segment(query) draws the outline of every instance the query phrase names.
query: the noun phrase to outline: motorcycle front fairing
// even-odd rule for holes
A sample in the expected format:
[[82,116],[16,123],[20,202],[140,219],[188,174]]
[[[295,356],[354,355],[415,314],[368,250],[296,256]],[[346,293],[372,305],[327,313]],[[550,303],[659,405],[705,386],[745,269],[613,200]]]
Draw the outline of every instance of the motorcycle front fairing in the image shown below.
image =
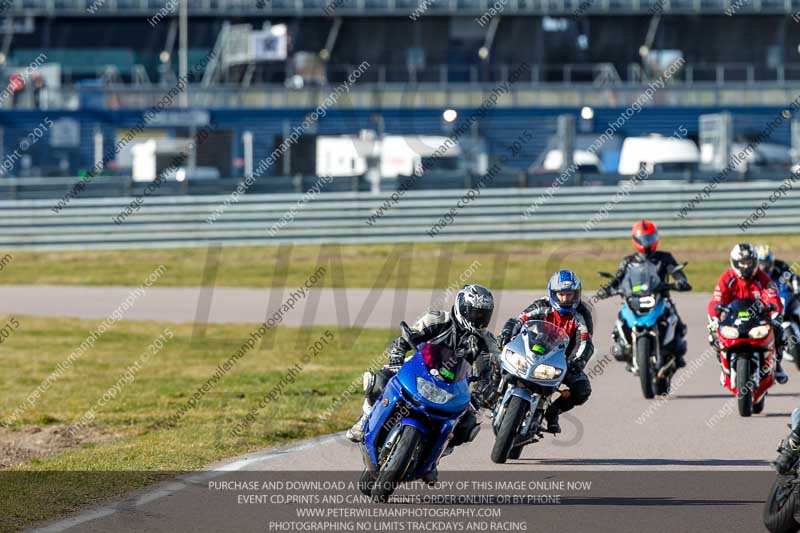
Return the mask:
[[622,307],[621,314],[629,328],[651,328],[655,326],[659,318],[665,314],[666,304],[662,295],[659,291],[661,280],[656,266],[649,262],[630,264],[620,287],[625,302]]
[[[521,382],[515,386],[506,387],[503,397],[499,402],[493,423],[495,431],[511,398],[517,396],[528,402],[533,410],[538,404],[544,392],[553,391],[561,384],[567,371],[566,349],[570,340],[565,333],[552,324],[544,322],[526,324],[527,328],[543,327],[553,331],[548,331],[550,340],[544,343],[549,348],[541,354],[536,351],[537,345],[535,334],[528,330],[524,330],[506,345],[500,355],[501,367],[506,374],[513,376]],[[538,368],[543,365],[555,369],[557,374],[550,378],[535,375]]]
[[[390,379],[381,395],[376,401],[365,425],[364,440],[361,447],[367,467],[371,470],[377,470],[380,451],[390,430],[396,425],[405,426],[413,426],[421,432],[426,443],[424,454],[413,477],[421,476],[435,467],[451,433],[469,406],[470,396],[467,375],[453,382],[447,382],[433,376],[425,364],[419,349],[411,358],[406,361],[397,374]],[[417,378],[430,382],[453,396],[450,400],[439,405],[427,399],[417,391]]]
[[645,314],[636,314],[627,303],[622,305],[621,313],[622,317],[631,329],[638,327],[653,328],[664,313],[666,308],[665,300],[659,298],[653,308]]
[[[727,304],[731,312],[721,321],[718,331],[718,337],[721,349],[724,355],[722,359],[722,368],[724,376],[724,386],[734,393],[738,393],[735,385],[736,379],[736,363],[735,359],[743,357],[751,359],[754,366],[753,371],[758,377],[759,385],[753,392],[754,401],[759,401],[765,392],[773,385],[776,360],[775,355],[775,336],[768,319],[757,316],[752,310],[756,302],[751,299],[739,299]],[[767,327],[768,331],[765,336],[758,338],[749,337],[749,332],[757,327]],[[735,336],[731,335],[735,331]]]

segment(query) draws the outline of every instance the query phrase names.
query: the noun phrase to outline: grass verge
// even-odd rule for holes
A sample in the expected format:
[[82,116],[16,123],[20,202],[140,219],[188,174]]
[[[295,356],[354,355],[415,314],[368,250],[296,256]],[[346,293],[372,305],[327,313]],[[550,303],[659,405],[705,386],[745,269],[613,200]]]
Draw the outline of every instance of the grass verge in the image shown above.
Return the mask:
[[[62,425],[66,428],[79,422],[89,409],[96,407],[95,417],[85,427],[106,438],[89,439],[59,453],[31,458],[0,472],[0,530],[16,530],[118,496],[163,478],[165,473],[198,469],[219,459],[278,444],[342,430],[358,416],[361,402],[361,374],[370,361],[381,355],[392,333],[387,330],[372,330],[277,327],[265,336],[267,345],[247,352],[172,428],[164,425],[248,338],[253,325],[209,325],[205,339],[192,341],[191,324],[182,325],[121,321],[107,331],[30,406],[8,428],[11,435]],[[46,319],[18,315],[19,326],[0,346],[0,356],[9,370],[0,374],[0,418],[7,421],[16,408],[74,351],[99,322],[70,319]],[[102,407],[97,403],[146,352],[152,355],[138,367],[133,380],[122,384]],[[275,393],[240,435],[231,432],[270,392]],[[154,354],[148,348],[167,328],[173,333]],[[300,362],[303,368],[289,376],[291,368]],[[317,341],[322,349],[311,348]]]
[[[299,245],[223,248],[217,260],[210,249],[119,250],[97,250],[66,252],[32,252],[14,251],[0,256],[12,256],[0,264],[0,284],[137,285],[160,264],[166,265],[170,274],[159,281],[158,286],[197,286],[207,284],[222,286],[254,287],[299,285],[320,265],[331,266],[322,286],[337,287],[371,287],[376,284],[387,288],[445,288],[460,281],[461,274],[472,269],[469,281],[485,284],[494,289],[542,289],[553,271],[563,268],[575,269],[587,288],[599,288],[601,279],[595,274],[597,270],[614,270],[622,257],[633,250],[627,239],[585,239],[558,241],[453,242],[388,245]],[[737,236],[675,237],[664,236],[659,249],[671,251],[679,261],[690,260],[687,272],[697,290],[711,291],[721,271],[727,268],[729,251],[734,244],[749,239]],[[772,243],[778,256],[792,263],[800,259],[800,235],[775,235],[756,239]],[[398,265],[409,265],[405,271]]]

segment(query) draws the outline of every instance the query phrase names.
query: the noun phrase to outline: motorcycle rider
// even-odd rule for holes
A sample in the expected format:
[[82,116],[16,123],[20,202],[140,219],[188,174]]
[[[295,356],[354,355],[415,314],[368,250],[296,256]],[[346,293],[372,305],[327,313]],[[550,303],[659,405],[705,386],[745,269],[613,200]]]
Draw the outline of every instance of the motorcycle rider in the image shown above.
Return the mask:
[[761,302],[765,307],[772,303],[776,308],[769,312],[775,337],[777,360],[775,378],[778,383],[784,384],[788,381],[788,377],[781,367],[781,363],[783,348],[783,330],[779,320],[782,310],[782,305],[777,293],[776,283],[763,271],[757,267],[757,256],[756,251],[750,243],[741,243],[734,246],[730,254],[730,260],[731,268],[727,270],[720,276],[708,306],[709,329],[712,333],[712,339],[719,326],[719,313],[715,308],[717,304],[726,305],[737,299],[750,298]]
[[[548,432],[560,434],[559,415],[587,401],[591,393],[591,387],[588,376],[582,371],[594,353],[594,346],[592,342],[593,324],[589,308],[581,300],[581,281],[573,271],[561,270],[552,275],[547,286],[548,296],[536,300],[522,312],[518,318],[511,318],[505,323],[499,339],[502,347],[508,343],[521,329],[524,323],[530,320],[540,320],[552,323],[561,328],[571,338],[567,350],[568,369],[562,383],[569,388],[569,393],[560,397],[550,405],[545,414]],[[494,371],[493,380],[495,391],[499,383],[499,373]]]
[[[776,284],[782,284],[791,289],[792,296],[784,301],[783,320],[788,320],[797,323],[797,317],[800,317],[800,279],[795,273],[789,264],[781,260],[774,258],[774,254],[769,245],[765,244],[761,244],[756,247],[758,266],[761,270],[765,271]],[[785,331],[784,344],[787,358],[793,357],[794,353],[787,353],[791,350],[790,345],[795,346],[800,340],[796,338],[793,343],[787,341],[791,340],[786,335],[793,336],[793,331]]]
[[[388,364],[376,373],[369,370],[364,374],[365,399],[362,407],[363,413],[356,423],[346,432],[346,437],[353,442],[362,442],[364,427],[373,406],[390,379],[397,373],[404,362],[408,352],[414,350],[419,343],[443,344],[453,350],[457,356],[475,365],[481,380],[473,386],[473,404],[482,405],[482,394],[488,386],[491,370],[491,360],[499,351],[496,338],[487,329],[494,310],[494,301],[491,291],[480,285],[472,284],[463,287],[456,296],[450,312],[437,310],[426,312],[411,328],[411,343],[402,335],[395,338],[388,347]],[[467,442],[472,431],[477,424],[476,407],[471,405],[454,430],[449,446],[456,446]]]
[[[671,275],[674,280],[675,289],[681,291],[688,291],[692,289],[684,272],[680,270],[673,272],[678,263],[671,253],[657,250],[660,239],[657,227],[654,223],[648,220],[642,220],[632,225],[632,243],[637,252],[623,258],[612,280],[597,292],[597,298],[604,299],[610,297],[617,291],[626,274],[627,270],[631,265],[648,261],[656,265],[659,277],[662,283],[668,282]],[[673,312],[677,319],[673,349],[675,360],[676,368],[682,368],[686,364],[684,359],[687,349],[685,337],[687,330],[686,324],[682,320],[671,297],[667,292],[664,297],[666,305],[665,318]],[[630,362],[630,348],[628,340],[630,336],[630,330],[622,318],[620,310],[612,335],[613,342],[611,351],[613,356],[619,361],[628,360],[627,369],[632,369]]]
[[773,281],[783,283],[790,287],[794,295],[800,294],[800,280],[787,262],[774,258],[774,254],[770,246],[766,244],[759,244],[756,248],[758,267],[769,275]]

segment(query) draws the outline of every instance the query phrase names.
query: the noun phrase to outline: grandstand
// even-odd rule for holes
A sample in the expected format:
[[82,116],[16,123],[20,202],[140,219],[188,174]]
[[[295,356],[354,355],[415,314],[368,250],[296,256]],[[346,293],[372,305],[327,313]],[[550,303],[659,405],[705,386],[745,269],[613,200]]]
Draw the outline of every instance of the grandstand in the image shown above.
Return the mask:
[[[522,186],[552,182],[551,173],[566,168],[577,150],[633,106],[639,108],[619,126],[597,161],[585,166],[567,184],[614,183],[623,139],[656,134],[669,137],[679,126],[698,147],[704,137],[717,153],[728,153],[736,143],[749,143],[800,94],[800,0],[494,0],[192,0],[7,0],[1,5],[5,18],[0,64],[9,87],[0,99],[3,161],[0,189],[4,195],[61,195],[77,176],[98,172],[120,185],[107,190],[87,183],[87,194],[115,194],[136,189],[132,146],[154,139],[189,139],[214,124],[213,139],[193,147],[186,166],[208,169],[207,175],[221,177],[197,187],[158,190],[226,191],[236,186],[339,86],[345,90],[263,174],[281,193],[291,189],[292,176],[313,174],[314,139],[326,136],[447,136],[460,121],[481,111],[494,94],[490,109],[470,125],[469,140],[484,151],[490,167],[519,136],[527,138],[512,157],[503,159],[498,184]],[[738,170],[740,179],[777,179],[796,162],[800,131],[793,114],[770,131],[758,160]],[[695,167],[662,177],[689,181],[709,179],[714,166],[700,160]],[[414,181],[414,188],[463,183],[464,176],[443,174]],[[365,173],[339,182],[338,189],[371,189]],[[144,124],[141,118],[179,85],[183,87]],[[117,153],[108,153],[138,125],[137,136]],[[30,134],[46,120],[53,122],[40,136]],[[457,114],[456,125],[442,118],[447,109]],[[558,124],[572,116],[569,135]],[[269,181],[257,185],[258,192],[271,192]],[[404,180],[387,180],[382,187],[394,188]],[[707,120],[722,113],[725,123]],[[353,84],[347,81],[364,65]]]

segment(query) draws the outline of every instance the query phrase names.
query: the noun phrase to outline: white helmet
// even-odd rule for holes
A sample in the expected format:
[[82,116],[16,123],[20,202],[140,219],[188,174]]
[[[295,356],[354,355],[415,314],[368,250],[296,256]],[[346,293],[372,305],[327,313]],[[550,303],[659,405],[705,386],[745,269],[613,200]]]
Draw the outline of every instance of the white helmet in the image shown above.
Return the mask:
[[748,243],[741,243],[734,246],[730,254],[730,263],[737,276],[744,279],[750,279],[753,275],[757,267],[757,255],[753,246]]

